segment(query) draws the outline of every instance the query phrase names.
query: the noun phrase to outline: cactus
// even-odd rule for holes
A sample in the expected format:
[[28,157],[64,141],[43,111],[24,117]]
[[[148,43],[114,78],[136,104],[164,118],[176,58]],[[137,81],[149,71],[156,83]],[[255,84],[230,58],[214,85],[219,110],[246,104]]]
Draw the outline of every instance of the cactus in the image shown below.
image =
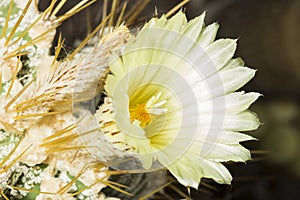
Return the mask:
[[[219,183],[231,184],[232,176],[222,163],[229,161],[243,162],[251,158],[250,151],[243,147],[240,142],[254,139],[252,137],[238,132],[254,130],[259,126],[259,121],[255,114],[248,111],[248,107],[261,95],[256,93],[235,92],[254,76],[255,70],[245,67],[241,58],[232,58],[236,48],[236,40],[228,39],[215,40],[218,27],[216,23],[206,26],[204,23],[205,13],[189,22],[182,11],[170,18],[175,12],[188,1],[184,1],[162,17],[152,19],[134,34],[121,22],[127,3],[117,9],[117,0],[112,1],[111,12],[76,48],[63,59],[58,59],[59,55],[64,47],[64,40],[60,35],[54,55],[50,55],[49,51],[57,27],[66,19],[90,5],[94,0],[83,0],[61,16],[55,16],[66,1],[52,1],[48,8],[40,13],[32,1],[13,0],[0,3],[0,52],[0,110],[1,114],[0,119],[0,195],[5,199],[92,199],[106,199],[103,189],[108,186],[114,190],[130,197],[134,196],[124,184],[114,181],[113,175],[122,175],[131,181],[131,174],[142,173],[137,179],[144,177],[154,185],[134,183],[139,194],[134,198],[145,198],[168,185],[167,178],[158,173],[143,176],[144,172],[158,171],[166,168],[183,186],[197,188],[202,178],[210,178]],[[139,8],[135,7],[128,19],[128,24],[132,24],[137,15],[149,1],[144,1]],[[102,94],[106,95],[103,102],[98,104]],[[150,180],[157,176],[161,177],[159,181]],[[92,46],[86,46],[89,41],[95,41]],[[120,12],[119,18],[115,20],[116,12]]]
[[[0,66],[1,87],[0,108],[1,112],[0,123],[0,133],[1,185],[0,194],[5,199],[103,199],[104,195],[100,193],[101,189],[107,185],[115,185],[108,181],[109,173],[108,168],[88,153],[79,139],[78,120],[74,118],[70,109],[72,105],[73,91],[79,83],[82,87],[79,93],[86,91],[85,89],[98,82],[99,77],[104,77],[107,72],[106,58],[109,51],[116,50],[122,45],[129,33],[126,29],[119,28],[116,32],[121,34],[115,34],[114,41],[121,41],[111,45],[100,41],[96,48],[92,50],[92,54],[86,54],[82,56],[77,52],[71,55],[63,61],[57,61],[57,57],[64,43],[60,43],[54,56],[48,54],[53,40],[56,28],[66,19],[89,5],[93,1],[86,0],[77,5],[64,15],[58,17],[54,16],[61,4],[54,8],[55,0],[42,14],[38,11],[32,0],[26,1],[0,1],[0,43],[1,47]],[[95,76],[85,81],[78,79],[78,74],[86,72],[90,73]],[[110,42],[110,36],[106,36]]]

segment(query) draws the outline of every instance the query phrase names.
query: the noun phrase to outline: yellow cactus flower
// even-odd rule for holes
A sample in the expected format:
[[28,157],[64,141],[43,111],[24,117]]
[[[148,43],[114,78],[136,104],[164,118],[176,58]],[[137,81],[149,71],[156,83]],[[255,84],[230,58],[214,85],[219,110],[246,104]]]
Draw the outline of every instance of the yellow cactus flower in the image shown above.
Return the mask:
[[197,188],[202,177],[211,178],[219,183],[230,184],[232,179],[231,175],[222,162],[231,161],[245,161],[251,158],[249,150],[241,146],[239,142],[253,139],[252,137],[238,132],[253,130],[259,127],[259,122],[255,114],[246,110],[261,94],[255,93],[235,92],[251,79],[255,75],[255,70],[245,67],[243,61],[239,58],[232,59],[236,48],[236,40],[230,39],[223,39],[215,40],[218,27],[216,23],[206,26],[204,24],[205,13],[198,17],[188,22],[184,13],[180,12],[170,19],[164,17],[152,19],[140,30],[136,36],[131,38],[121,51],[121,55],[111,55],[110,60],[110,68],[112,73],[107,78],[105,88],[108,96],[111,100],[111,109],[114,115],[113,121],[118,129],[118,139],[136,152],[146,169],[160,165],[167,168],[178,180],[183,185]]

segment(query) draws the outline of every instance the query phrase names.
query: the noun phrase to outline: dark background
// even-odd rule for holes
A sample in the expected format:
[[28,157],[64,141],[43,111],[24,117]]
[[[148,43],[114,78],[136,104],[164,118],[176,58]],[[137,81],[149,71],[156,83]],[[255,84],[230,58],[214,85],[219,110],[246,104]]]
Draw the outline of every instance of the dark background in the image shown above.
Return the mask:
[[[207,10],[206,25],[216,21],[221,25],[217,38],[238,38],[238,48],[235,56],[242,57],[247,66],[257,69],[257,74],[253,80],[242,89],[249,91],[257,91],[264,95],[250,108],[257,113],[263,124],[258,130],[249,133],[260,140],[243,144],[253,151],[253,160],[246,163],[227,164],[234,177],[232,186],[217,185],[209,180],[204,180],[198,191],[191,190],[191,198],[204,200],[211,199],[241,199],[245,200],[292,199],[300,199],[300,122],[300,100],[300,0],[191,0],[184,9],[190,19]],[[88,8],[65,22],[58,30],[66,39],[66,50],[74,48],[74,41],[85,37],[88,31],[97,25],[101,20],[103,1],[99,0]],[[168,11],[180,1],[170,0],[153,0],[141,14],[132,27],[137,27],[154,15],[154,7],[156,6],[159,15]],[[169,193],[169,198],[178,199],[180,195],[169,187],[154,196],[155,200],[168,198],[163,193]],[[64,8],[61,13],[80,1],[70,0]],[[41,10],[48,4],[50,0],[41,0],[40,5]],[[174,184],[180,190],[187,194],[187,190]],[[138,2],[132,0],[129,7]]]

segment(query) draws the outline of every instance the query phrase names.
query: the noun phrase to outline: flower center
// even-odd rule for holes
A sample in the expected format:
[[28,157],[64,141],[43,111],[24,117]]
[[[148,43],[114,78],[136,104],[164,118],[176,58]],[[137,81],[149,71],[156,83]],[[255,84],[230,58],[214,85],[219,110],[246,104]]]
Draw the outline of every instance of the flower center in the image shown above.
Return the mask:
[[141,127],[145,127],[150,124],[151,120],[152,120],[151,117],[150,113],[148,112],[145,106],[145,104],[138,104],[134,109],[130,109],[130,119],[132,123],[135,119],[136,120],[140,121],[140,125]]
[[152,121],[153,116],[155,115],[159,115],[163,114],[167,112],[167,108],[161,108],[162,104],[163,105],[168,101],[164,100],[159,102],[157,102],[161,95],[161,91],[158,95],[154,96],[153,96],[145,103],[135,105],[137,106],[130,107],[129,112],[130,110],[130,119],[132,123],[135,119],[136,120],[140,121],[140,126],[144,128],[145,127],[149,125]]

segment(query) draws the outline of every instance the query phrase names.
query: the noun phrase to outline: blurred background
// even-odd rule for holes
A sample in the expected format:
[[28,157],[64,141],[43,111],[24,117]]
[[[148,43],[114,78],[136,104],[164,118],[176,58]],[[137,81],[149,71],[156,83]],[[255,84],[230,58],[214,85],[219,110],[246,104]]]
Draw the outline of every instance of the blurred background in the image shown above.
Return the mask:
[[[209,180],[204,180],[197,191],[192,189],[190,198],[203,200],[224,199],[262,200],[275,199],[300,199],[300,88],[300,0],[192,0],[183,8],[190,19],[207,10],[206,25],[216,21],[221,25],[217,38],[238,38],[238,47],[236,57],[242,57],[247,66],[257,69],[257,73],[254,79],[243,88],[246,91],[256,91],[264,95],[250,108],[258,114],[263,125],[256,131],[249,133],[260,140],[243,144],[252,150],[253,160],[246,163],[227,164],[234,178],[232,186],[218,185]],[[72,50],[76,40],[81,40],[101,21],[103,0],[98,0],[96,3],[67,21],[58,29],[66,39],[66,50]],[[155,15],[155,6],[159,15],[167,12],[181,1],[174,0],[152,0],[132,23],[131,27],[136,28]],[[175,183],[160,191],[150,198],[154,199],[173,199],[188,198],[188,191]],[[163,173],[148,175],[134,175],[134,177],[113,177],[131,185],[142,185],[137,181],[144,182],[150,179],[166,179]],[[81,0],[69,0],[62,11],[67,10]],[[42,11],[49,4],[50,0],[41,0],[39,6]],[[128,2],[128,9],[143,0],[133,0]],[[118,194],[106,189],[107,195],[115,195],[126,199],[122,194]],[[132,191],[138,195],[138,191]],[[52,50],[53,51],[55,45],[55,40]],[[120,4],[125,1],[120,0]]]

